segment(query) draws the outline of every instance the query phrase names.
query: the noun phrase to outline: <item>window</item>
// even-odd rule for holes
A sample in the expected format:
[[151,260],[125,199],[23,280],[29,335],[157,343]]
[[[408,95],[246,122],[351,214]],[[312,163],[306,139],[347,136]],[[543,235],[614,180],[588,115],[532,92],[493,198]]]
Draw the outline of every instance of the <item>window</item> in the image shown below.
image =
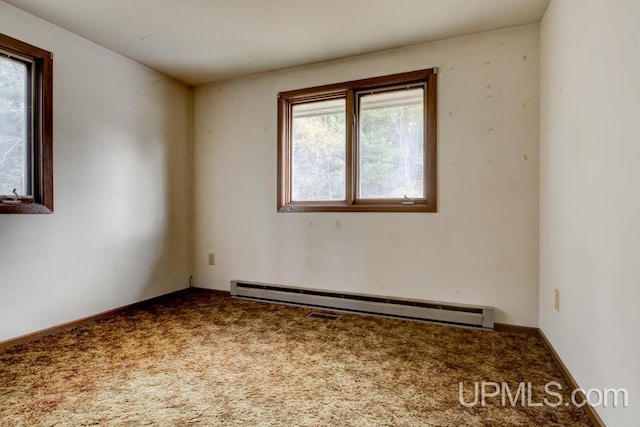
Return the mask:
[[53,213],[52,115],[52,53],[4,35],[0,34],[0,214],[9,213]]
[[435,69],[425,70],[279,93],[278,105],[278,211],[283,212],[335,212],[339,211],[404,212],[436,212],[436,115],[437,75]]

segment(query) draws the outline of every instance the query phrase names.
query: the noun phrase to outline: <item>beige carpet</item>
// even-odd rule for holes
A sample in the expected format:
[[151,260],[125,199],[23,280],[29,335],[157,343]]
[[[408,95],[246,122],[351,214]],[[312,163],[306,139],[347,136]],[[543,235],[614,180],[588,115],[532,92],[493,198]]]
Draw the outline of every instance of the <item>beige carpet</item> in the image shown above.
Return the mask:
[[473,381],[508,381],[515,389],[521,380],[533,383],[533,402],[542,401],[544,383],[556,381],[567,387],[538,337],[471,330],[412,322],[343,314],[335,321],[309,318],[310,310],[223,298],[204,293],[188,293],[154,305],[0,352],[0,424],[10,426],[141,425],[336,426],[591,425],[583,411],[572,406],[548,407],[501,406],[499,398],[487,399],[487,406],[463,407],[458,400],[458,382],[464,381],[467,401],[472,401]]

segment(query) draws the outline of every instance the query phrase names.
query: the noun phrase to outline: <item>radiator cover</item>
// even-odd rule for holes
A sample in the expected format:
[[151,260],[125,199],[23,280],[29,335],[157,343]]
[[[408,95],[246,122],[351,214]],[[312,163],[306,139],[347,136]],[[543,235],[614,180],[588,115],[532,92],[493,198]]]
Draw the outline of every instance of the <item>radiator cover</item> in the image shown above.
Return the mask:
[[356,313],[460,326],[491,330],[494,326],[494,308],[487,306],[478,306],[410,299],[386,297],[353,293],[343,293],[314,289],[301,288],[256,282],[236,280],[231,282],[230,296],[243,299],[306,307],[312,307],[335,311]]

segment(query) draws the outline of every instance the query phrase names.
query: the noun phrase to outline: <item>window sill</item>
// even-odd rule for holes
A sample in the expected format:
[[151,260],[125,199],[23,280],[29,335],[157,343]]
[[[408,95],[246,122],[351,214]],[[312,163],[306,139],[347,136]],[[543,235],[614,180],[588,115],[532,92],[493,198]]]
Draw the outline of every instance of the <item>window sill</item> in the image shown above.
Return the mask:
[[11,204],[5,203],[0,200],[0,214],[50,214],[54,211],[45,205],[31,202],[24,202],[17,204]]
[[417,203],[410,205],[405,205],[400,203],[360,204],[353,204],[315,203],[292,203],[277,207],[279,212],[437,212],[436,206],[423,203]]

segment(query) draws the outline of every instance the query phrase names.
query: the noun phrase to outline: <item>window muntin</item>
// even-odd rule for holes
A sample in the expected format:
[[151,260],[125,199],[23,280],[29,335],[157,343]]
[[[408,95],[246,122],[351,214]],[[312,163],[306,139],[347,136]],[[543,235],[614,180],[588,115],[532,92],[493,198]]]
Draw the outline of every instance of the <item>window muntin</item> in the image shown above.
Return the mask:
[[[282,212],[316,211],[320,212],[351,211],[410,212],[436,212],[436,171],[437,75],[435,69],[424,70],[280,93],[278,103],[278,210]],[[327,152],[326,139],[300,134],[302,128],[295,123],[310,111],[328,111],[326,106],[337,105],[337,100],[344,106],[346,147],[344,155],[340,151],[339,160],[345,162],[344,191],[327,196],[327,190],[320,196],[308,192],[303,194],[298,186],[303,169],[313,169],[313,165],[303,168],[298,146],[300,141],[310,145],[319,141],[315,150]],[[324,155],[325,163],[336,165],[338,156]],[[342,168],[330,167],[324,170],[333,171],[336,177],[342,177]],[[341,130],[332,133],[335,141],[343,135]],[[332,184],[340,182],[336,178]]]
[[0,214],[9,213],[51,213],[53,209],[52,110],[52,53],[4,35],[0,33]]

